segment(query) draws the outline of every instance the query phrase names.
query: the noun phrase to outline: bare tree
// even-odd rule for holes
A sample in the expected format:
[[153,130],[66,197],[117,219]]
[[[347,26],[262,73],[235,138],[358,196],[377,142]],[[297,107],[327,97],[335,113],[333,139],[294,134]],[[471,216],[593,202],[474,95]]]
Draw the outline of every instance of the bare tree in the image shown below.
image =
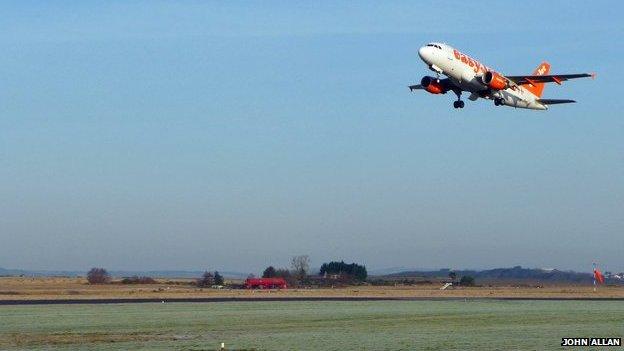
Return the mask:
[[298,282],[302,283],[306,280],[308,273],[310,264],[309,256],[305,255],[300,255],[298,256],[293,256],[291,260],[291,268],[293,272],[293,275]]
[[87,279],[90,285],[91,284],[104,284],[109,282],[110,280],[110,276],[107,271],[103,268],[99,268],[93,267],[87,274]]

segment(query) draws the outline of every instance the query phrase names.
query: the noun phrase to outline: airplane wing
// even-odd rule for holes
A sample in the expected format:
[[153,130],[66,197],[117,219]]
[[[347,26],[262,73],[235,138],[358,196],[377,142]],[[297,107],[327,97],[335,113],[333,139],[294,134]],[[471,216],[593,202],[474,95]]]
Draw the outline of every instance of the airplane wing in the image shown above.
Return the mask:
[[539,99],[538,102],[548,105],[557,104],[569,103],[573,103],[577,102],[575,100],[561,99]]
[[580,74],[575,74],[553,75],[536,75],[514,76],[505,76],[510,80],[519,85],[533,84],[538,83],[545,83],[554,82],[560,85],[564,81],[571,79],[589,77],[595,78],[595,74],[582,73]]

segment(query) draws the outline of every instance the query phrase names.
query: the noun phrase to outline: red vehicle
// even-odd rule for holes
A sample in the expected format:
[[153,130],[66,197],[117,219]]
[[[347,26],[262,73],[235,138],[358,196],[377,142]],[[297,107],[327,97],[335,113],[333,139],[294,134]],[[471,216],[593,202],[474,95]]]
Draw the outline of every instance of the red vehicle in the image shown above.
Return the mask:
[[286,281],[282,278],[248,278],[245,282],[245,287],[248,289],[258,289],[256,288],[265,289],[272,289],[277,288],[282,289],[286,289],[287,287]]

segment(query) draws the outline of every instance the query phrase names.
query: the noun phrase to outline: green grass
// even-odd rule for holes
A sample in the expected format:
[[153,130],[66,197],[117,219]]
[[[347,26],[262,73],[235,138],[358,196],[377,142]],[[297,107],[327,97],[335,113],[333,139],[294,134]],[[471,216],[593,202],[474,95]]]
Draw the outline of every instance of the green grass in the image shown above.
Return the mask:
[[562,337],[590,336],[624,336],[624,302],[550,301],[407,301],[403,302],[261,302],[88,305],[0,306],[0,349],[57,350],[216,350],[220,342],[225,342],[229,350],[252,349],[261,350],[432,350],[499,349],[503,350],[558,349]]

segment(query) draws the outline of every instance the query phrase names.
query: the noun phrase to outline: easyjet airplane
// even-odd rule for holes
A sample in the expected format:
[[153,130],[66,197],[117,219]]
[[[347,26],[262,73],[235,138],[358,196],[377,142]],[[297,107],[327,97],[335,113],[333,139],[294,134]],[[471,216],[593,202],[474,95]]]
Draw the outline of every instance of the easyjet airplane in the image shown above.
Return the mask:
[[[423,89],[432,94],[444,94],[449,91],[453,91],[457,96],[458,100],[452,105],[456,108],[464,108],[464,101],[460,100],[463,90],[470,93],[468,99],[474,101],[480,98],[493,100],[496,106],[504,105],[519,108],[546,110],[551,104],[574,103],[574,100],[552,99],[541,99],[545,83],[553,82],[560,85],[564,81],[575,78],[592,77],[595,75],[586,73],[576,74],[549,75],[550,64],[544,61],[531,75],[511,76],[504,76],[465,54],[448,45],[441,43],[430,43],[420,48],[418,52],[420,57],[436,75],[436,77],[425,76],[421,79],[421,84],[409,86],[410,90]],[[448,77],[440,80],[440,73]]]

